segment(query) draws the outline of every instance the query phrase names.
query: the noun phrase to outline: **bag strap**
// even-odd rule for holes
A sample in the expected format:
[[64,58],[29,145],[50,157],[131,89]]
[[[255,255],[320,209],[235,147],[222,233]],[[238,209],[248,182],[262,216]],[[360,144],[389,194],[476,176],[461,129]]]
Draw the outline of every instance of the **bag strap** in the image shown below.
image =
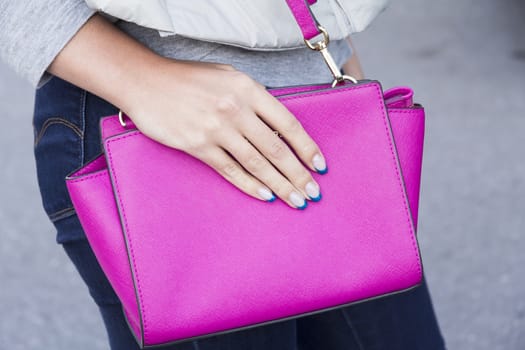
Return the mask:
[[[354,83],[358,83],[356,79],[347,75],[342,75],[337,65],[328,51],[327,48],[329,41],[329,37],[327,31],[319,24],[309,6],[313,4],[317,1],[315,0],[285,0],[292,13],[302,33],[306,45],[311,49],[321,53],[334,78],[332,85],[334,88],[337,84],[348,80]],[[312,44],[310,40],[320,35],[321,33],[323,35],[323,39]]]
[[315,0],[285,0],[292,13],[302,32],[303,36],[305,40],[309,40],[323,33],[319,29],[319,24],[316,19],[309,6],[313,4],[317,1]]

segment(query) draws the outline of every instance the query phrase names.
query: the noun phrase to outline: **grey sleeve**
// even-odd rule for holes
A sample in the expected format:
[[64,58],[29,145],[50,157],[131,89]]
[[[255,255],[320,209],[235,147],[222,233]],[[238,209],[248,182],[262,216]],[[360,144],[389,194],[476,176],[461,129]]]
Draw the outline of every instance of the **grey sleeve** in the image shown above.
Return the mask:
[[5,62],[22,77],[27,80],[35,87],[42,85],[45,79],[44,74],[47,68],[56,56],[81,27],[96,11],[89,8],[84,0],[0,0],[0,59]]

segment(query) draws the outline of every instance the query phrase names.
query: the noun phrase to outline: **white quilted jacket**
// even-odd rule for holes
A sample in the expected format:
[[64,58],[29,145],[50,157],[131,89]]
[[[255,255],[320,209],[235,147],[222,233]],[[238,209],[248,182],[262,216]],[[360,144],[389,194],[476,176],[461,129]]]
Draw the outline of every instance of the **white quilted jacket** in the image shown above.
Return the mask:
[[[284,0],[126,0],[86,0],[88,6],[111,16],[158,30],[161,36],[177,34],[185,37],[239,46],[257,50],[271,50],[286,49],[304,46],[300,30]],[[386,5],[387,0],[319,0],[311,7],[319,23],[327,29],[331,39],[341,39],[352,33],[363,30]]]

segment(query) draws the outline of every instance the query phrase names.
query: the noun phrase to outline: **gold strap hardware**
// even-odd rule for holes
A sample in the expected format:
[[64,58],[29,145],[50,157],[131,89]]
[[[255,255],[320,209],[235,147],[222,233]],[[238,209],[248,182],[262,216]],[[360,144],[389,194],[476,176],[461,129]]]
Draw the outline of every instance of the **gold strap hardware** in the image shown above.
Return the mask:
[[323,36],[323,39],[312,44],[308,39],[304,39],[305,43],[309,48],[313,50],[318,51],[322,54],[324,60],[331,72],[334,77],[334,81],[332,83],[332,87],[334,87],[339,83],[349,80],[355,84],[358,83],[356,79],[350,76],[341,74],[341,72],[338,67],[328,50],[329,37],[328,33],[325,28],[319,25],[318,28],[321,32]]
[[127,125],[125,121],[124,122],[124,118],[121,110],[119,110],[118,117],[120,123],[122,127],[126,128]]

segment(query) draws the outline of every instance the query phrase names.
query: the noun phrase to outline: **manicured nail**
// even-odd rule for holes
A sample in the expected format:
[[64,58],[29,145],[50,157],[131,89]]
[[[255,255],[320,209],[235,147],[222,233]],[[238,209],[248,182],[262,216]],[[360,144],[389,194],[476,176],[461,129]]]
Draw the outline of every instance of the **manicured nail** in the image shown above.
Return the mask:
[[302,210],[306,208],[307,206],[307,202],[305,198],[299,193],[295,191],[291,193],[289,197],[290,201],[297,207],[295,208]]
[[324,157],[319,154],[316,154],[313,158],[312,162],[314,167],[319,174],[324,174],[327,172],[327,168],[326,163]]
[[321,195],[319,187],[315,182],[311,181],[310,182],[309,181],[305,187],[305,190],[307,194],[311,200],[316,202],[320,200],[322,196]]
[[264,199],[269,202],[273,202],[276,198],[276,197],[272,192],[272,191],[267,188],[263,187],[262,187],[258,189],[258,191],[259,195]]

